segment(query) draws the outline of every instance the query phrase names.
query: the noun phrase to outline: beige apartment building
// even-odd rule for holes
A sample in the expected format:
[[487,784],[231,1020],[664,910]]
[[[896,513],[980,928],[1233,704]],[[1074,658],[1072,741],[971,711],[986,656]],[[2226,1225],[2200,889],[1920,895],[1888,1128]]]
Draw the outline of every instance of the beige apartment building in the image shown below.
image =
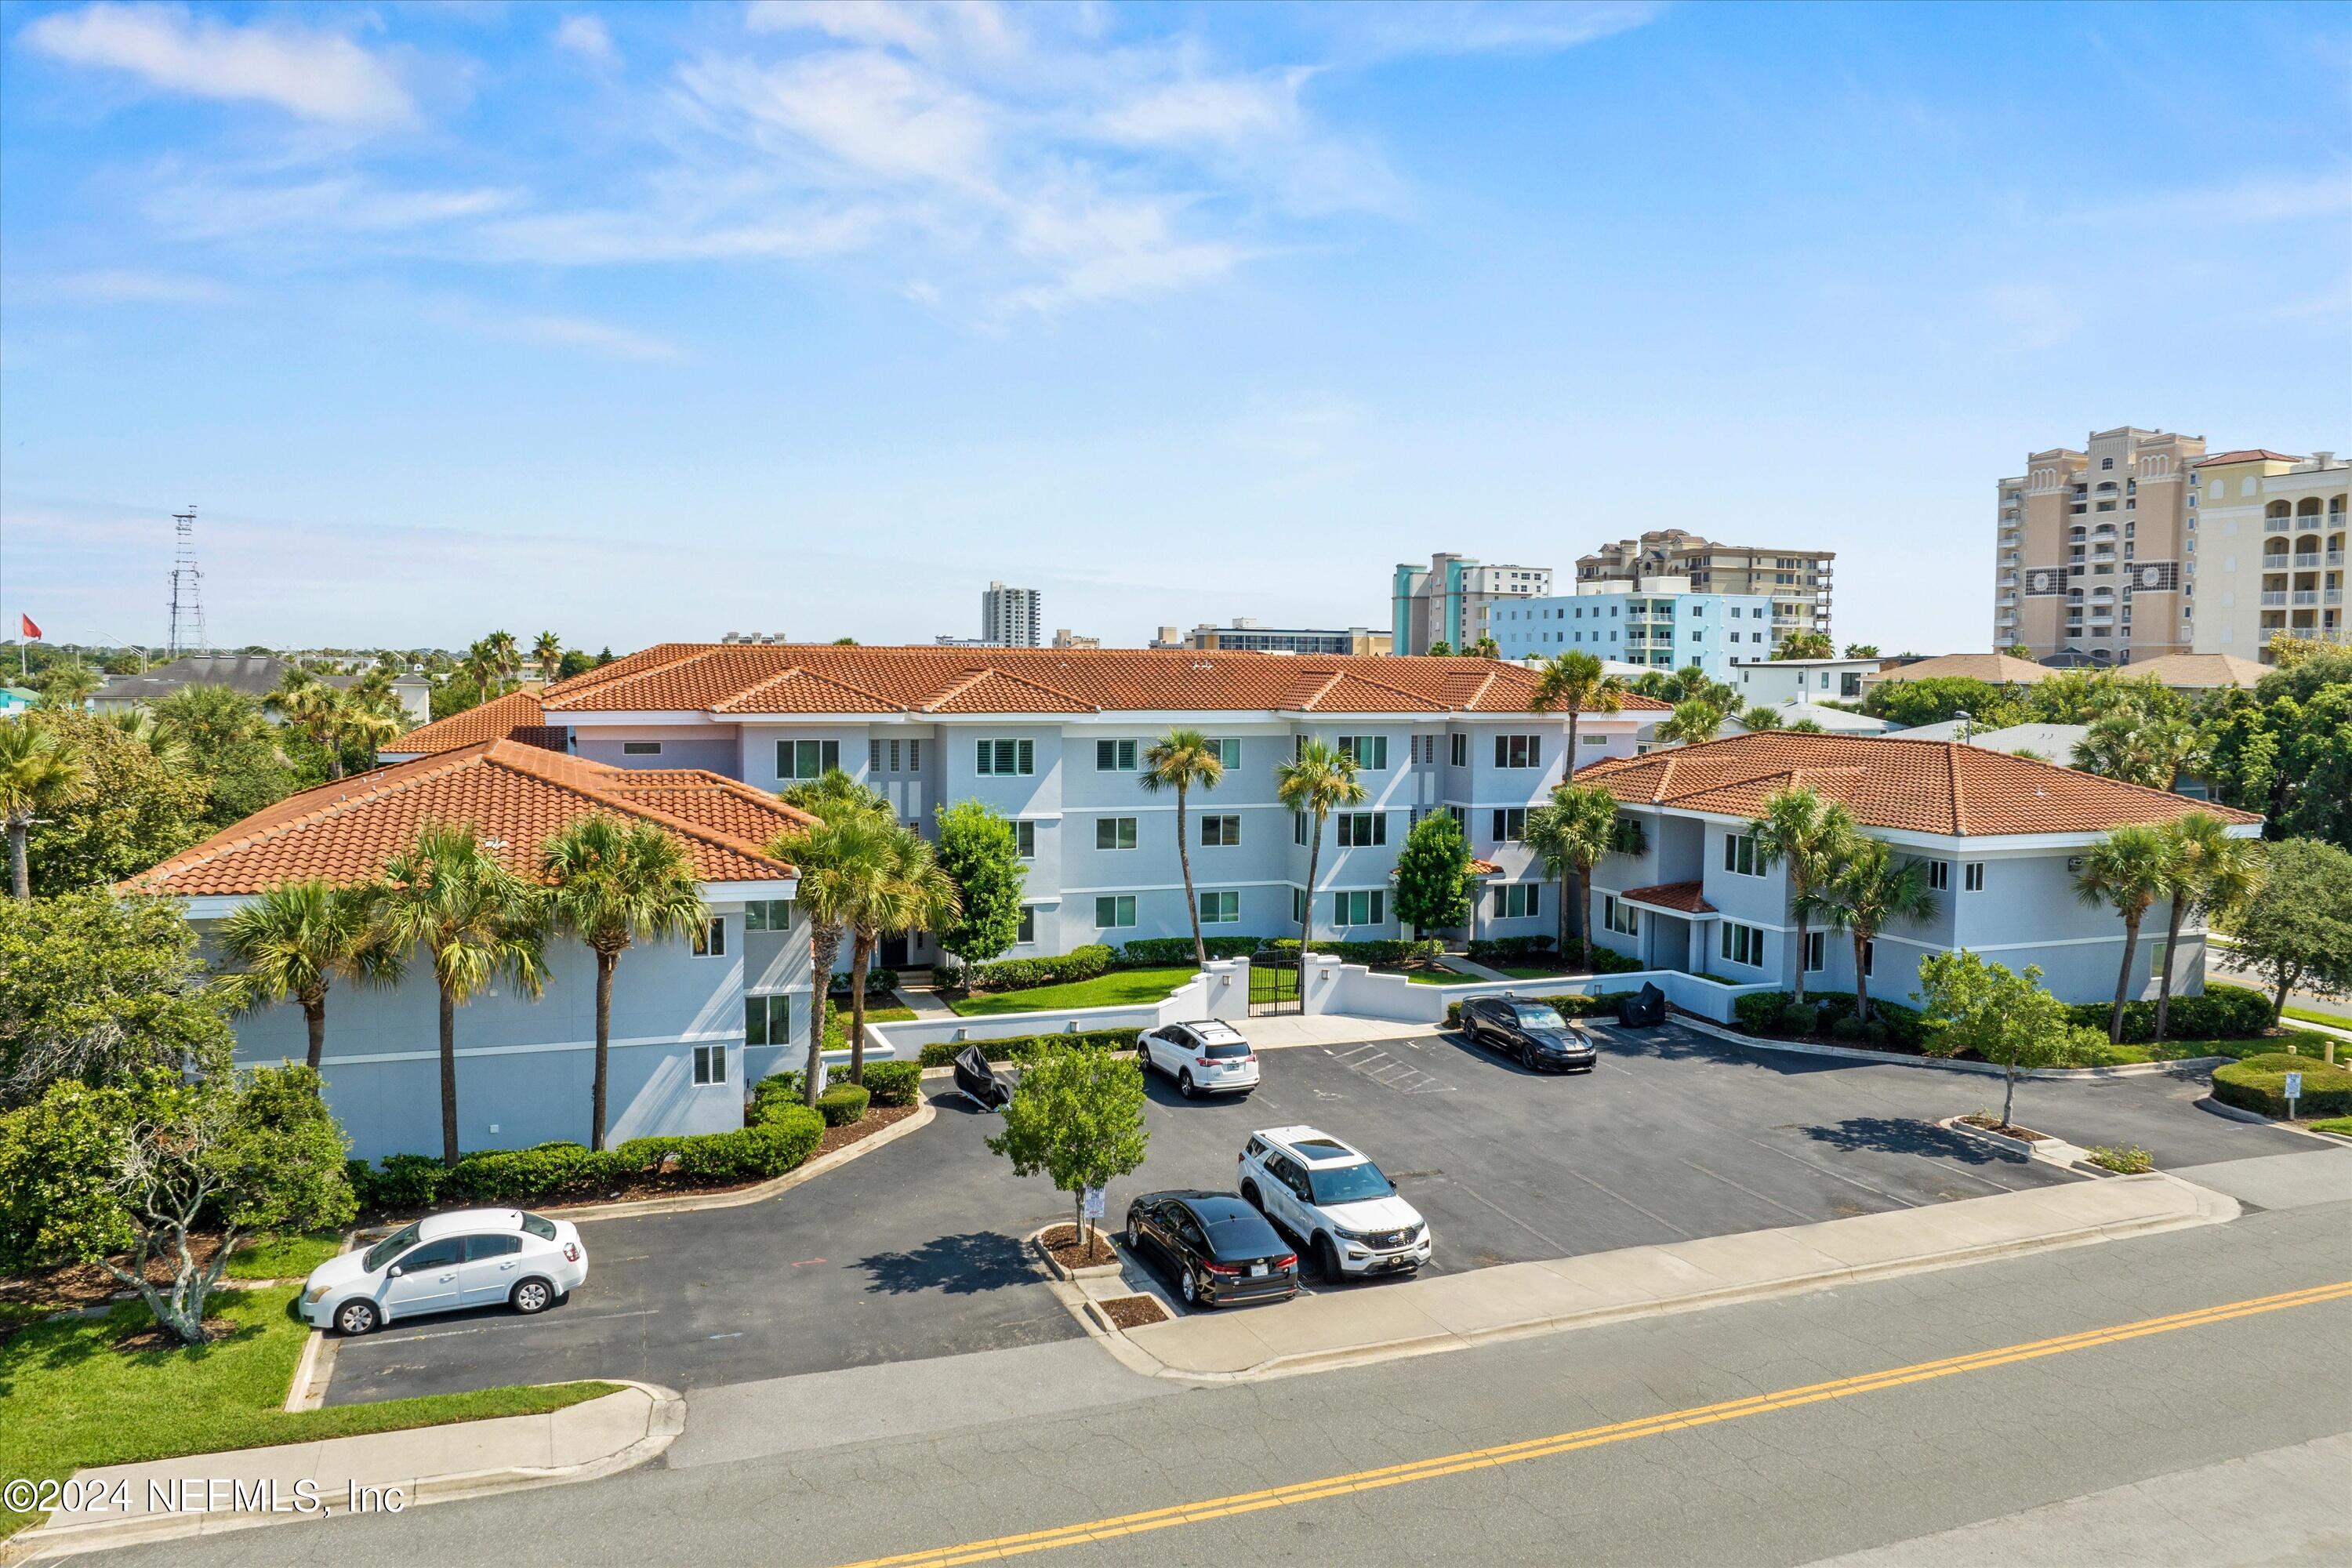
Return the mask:
[[2191,468],[2205,454],[2204,437],[2124,427],[2088,436],[2084,449],[2054,448],[2029,455],[2026,474],[1999,481],[1993,646],[2025,645],[2038,661],[2063,666],[2118,664],[2189,651],[2194,645],[2200,535],[2199,501]]
[[1693,593],[1764,596],[1771,601],[1772,645],[1799,631],[1830,632],[1833,552],[1720,544],[1672,527],[1606,545],[1577,561],[1579,592],[1592,592],[1586,584],[1622,582],[1630,591],[1645,578],[1687,577]]
[[2348,494],[2352,494],[2352,465],[2326,450],[2303,458],[2264,449],[2247,449],[2209,456],[2194,467],[2204,553],[2195,631],[2195,650],[2274,662],[2270,644],[2276,634],[2337,643],[2347,641],[2344,600]]

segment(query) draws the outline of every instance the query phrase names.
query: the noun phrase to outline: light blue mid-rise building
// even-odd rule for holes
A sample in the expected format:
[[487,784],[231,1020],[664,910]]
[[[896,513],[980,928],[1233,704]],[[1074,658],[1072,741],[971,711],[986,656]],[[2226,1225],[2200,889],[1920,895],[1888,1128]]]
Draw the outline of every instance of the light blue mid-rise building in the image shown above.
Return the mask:
[[1678,587],[1643,585],[1640,590],[1526,598],[1494,606],[1488,628],[1503,658],[1514,660],[1580,650],[1604,658],[1670,671],[1696,665],[1715,680],[1727,679],[1735,665],[1768,660],[1772,647],[1771,602],[1769,596],[1689,592]]

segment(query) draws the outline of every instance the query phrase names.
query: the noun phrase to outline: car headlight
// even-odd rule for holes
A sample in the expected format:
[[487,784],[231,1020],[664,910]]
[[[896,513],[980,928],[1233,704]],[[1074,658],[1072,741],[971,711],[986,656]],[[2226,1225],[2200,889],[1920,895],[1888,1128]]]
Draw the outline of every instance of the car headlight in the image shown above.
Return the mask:
[[318,1286],[306,1290],[303,1299],[306,1304],[316,1304],[329,1293],[330,1286]]

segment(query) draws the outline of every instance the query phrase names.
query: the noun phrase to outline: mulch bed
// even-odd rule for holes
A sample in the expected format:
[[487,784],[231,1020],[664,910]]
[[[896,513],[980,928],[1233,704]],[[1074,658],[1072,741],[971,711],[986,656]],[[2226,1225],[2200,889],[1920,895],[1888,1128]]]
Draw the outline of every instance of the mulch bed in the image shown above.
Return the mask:
[[[176,1334],[159,1323],[150,1325],[117,1339],[111,1347],[116,1352],[127,1354],[156,1351],[178,1351],[185,1348]],[[239,1325],[226,1318],[208,1318],[204,1321],[204,1327],[211,1336],[211,1342],[218,1342],[239,1332]]]
[[811,1159],[821,1157],[864,1140],[915,1114],[919,1106],[870,1107],[865,1117],[856,1123],[826,1129]]
[[1118,1262],[1118,1256],[1105,1232],[1098,1228],[1094,1232],[1092,1251],[1081,1249],[1077,1228],[1069,1223],[1050,1226],[1040,1236],[1041,1244],[1056,1263],[1066,1268],[1097,1266]]
[[1967,1125],[2016,1139],[2032,1142],[2046,1141],[2050,1136],[2020,1126],[2003,1123],[1990,1116],[1969,1115],[1957,1119]]
[[[0,1279],[0,1300],[77,1310],[106,1304],[128,1288],[100,1265],[78,1263],[38,1273]],[[218,1236],[191,1236],[189,1248],[200,1266],[208,1261],[220,1244]],[[156,1259],[150,1262],[148,1276],[150,1283],[168,1287],[174,1275],[176,1259]],[[127,1264],[126,1258],[115,1261]]]
[[1130,1295],[1100,1301],[1097,1303],[1118,1329],[1127,1330],[1170,1320],[1169,1314],[1157,1300],[1148,1295]]

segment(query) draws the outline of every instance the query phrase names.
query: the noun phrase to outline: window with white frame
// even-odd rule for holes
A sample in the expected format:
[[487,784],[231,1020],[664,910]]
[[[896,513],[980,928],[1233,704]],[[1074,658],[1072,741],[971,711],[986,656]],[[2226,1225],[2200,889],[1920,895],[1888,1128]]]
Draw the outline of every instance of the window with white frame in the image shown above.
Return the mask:
[[1387,813],[1340,813],[1336,817],[1339,832],[1338,843],[1342,848],[1384,845],[1387,841]]
[[1492,838],[1497,842],[1517,842],[1523,837],[1526,824],[1527,809],[1522,807],[1493,808],[1491,813]]
[[727,1064],[727,1047],[723,1045],[695,1046],[693,1052],[693,1081],[696,1086],[723,1085],[728,1081]]
[[1874,973],[1874,941],[1867,940],[1862,945],[1861,963],[1862,974],[1866,977],[1870,976]]
[[1240,916],[1239,893],[1235,890],[1202,891],[1199,896],[1200,918],[1203,924],[1238,922]]
[[2165,973],[2167,965],[2168,945],[2166,939],[2160,936],[2151,939],[2148,946],[2149,952],[2147,974],[2150,979],[2158,979]]
[[1804,968],[1809,972],[1819,972],[1824,969],[1826,933],[1817,931],[1806,932]]
[[1129,740],[1098,740],[1096,744],[1096,771],[1137,771],[1137,741]]
[[726,924],[724,917],[713,916],[703,924],[694,942],[694,951],[698,955],[708,957],[723,957],[726,953]]
[[1385,924],[1385,892],[1380,889],[1365,890],[1339,891],[1333,894],[1333,924],[1339,927]]
[[868,772],[877,773],[883,771],[883,742],[878,739],[869,739]]
[[1727,962],[1749,967],[1761,967],[1764,963],[1764,932],[1758,928],[1733,922],[1724,922],[1720,940],[1721,956]]
[[1491,917],[1497,919],[1525,918],[1540,915],[1541,885],[1533,883],[1497,884],[1492,888]]
[[1294,843],[1305,847],[1309,841],[1308,817],[1305,812],[1294,812]]
[[1240,845],[1240,817],[1235,814],[1212,815],[1202,816],[1200,841],[1203,847],[1234,847]]
[[1034,773],[1034,740],[1026,738],[1013,739],[981,739],[977,741],[976,773],[984,775],[1029,775]]
[[1964,864],[1964,889],[1971,892],[1983,890],[1985,883],[1985,862],[1969,862]]
[[622,747],[624,755],[660,755],[663,750],[662,742],[624,741]]
[[1948,890],[1950,863],[1940,860],[1929,860],[1926,862],[1927,869],[1927,884],[1931,890]]
[[1541,752],[1541,736],[1538,734],[1496,734],[1495,738],[1495,766],[1499,769],[1539,768],[1543,765]]
[[1239,738],[1226,737],[1213,737],[1209,739],[1209,745],[1216,753],[1223,767],[1228,771],[1238,770],[1241,765],[1241,752],[1242,743]]
[[782,994],[746,996],[745,1003],[746,1043],[751,1046],[781,1046],[791,1044],[791,997]]
[[1386,735],[1343,736],[1338,737],[1338,749],[1342,755],[1351,758],[1361,771],[1378,771],[1386,769]]
[[1727,835],[1725,841],[1724,868],[1727,872],[1747,876],[1761,876],[1765,874],[1759,867],[1755,836],[1751,834],[1740,835]]
[[1138,847],[1137,817],[1103,817],[1097,820],[1097,848],[1104,850],[1130,850]]
[[1292,890],[1292,908],[1291,918],[1294,922],[1304,922],[1306,919],[1307,895],[1303,889],[1294,887]]
[[793,903],[790,900],[752,900],[745,905],[745,931],[767,931],[782,932],[790,930]]
[[1622,902],[1612,896],[1603,895],[1603,928],[1617,934],[1633,936],[1638,934],[1638,922],[1637,912],[1633,906]]
[[1465,732],[1453,732],[1450,736],[1450,760],[1452,766],[1467,766],[1468,734]]
[[776,742],[776,773],[780,779],[804,781],[814,780],[840,766],[840,744],[838,741],[780,740]]
[[1035,941],[1035,907],[1024,905],[1021,910],[1016,933],[1016,943],[1030,943]]
[[1018,858],[1027,861],[1035,858],[1035,821],[1017,818],[1012,824],[1016,842]]
[[1136,924],[1136,899],[1133,895],[1098,896],[1096,900],[1096,925],[1106,929],[1130,928]]

